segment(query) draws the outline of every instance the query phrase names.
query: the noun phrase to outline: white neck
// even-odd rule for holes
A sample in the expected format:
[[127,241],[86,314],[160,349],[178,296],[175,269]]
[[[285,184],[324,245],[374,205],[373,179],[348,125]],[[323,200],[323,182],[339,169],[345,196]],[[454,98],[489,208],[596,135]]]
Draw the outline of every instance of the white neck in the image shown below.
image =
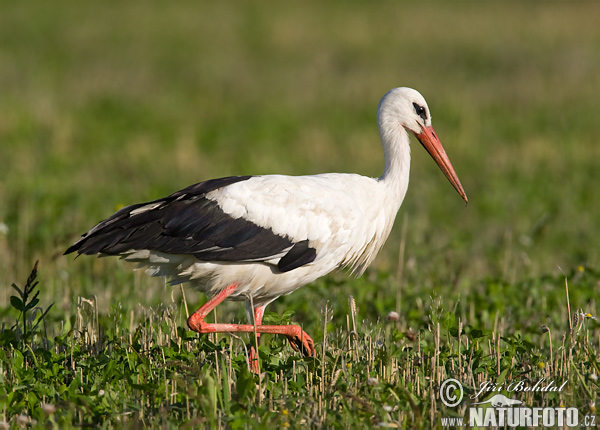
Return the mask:
[[384,224],[377,230],[373,230],[374,236],[367,239],[363,249],[356,253],[356,260],[351,263],[354,272],[360,275],[373,260],[389,235],[397,213],[402,203],[408,187],[410,156],[409,138],[405,129],[396,122],[382,120],[386,115],[379,115],[379,128],[385,156],[385,170],[383,174],[378,180],[378,186],[373,190],[379,198],[374,198],[371,210],[377,212],[377,216],[383,215]]
[[406,129],[383,113],[378,117],[380,134],[385,157],[385,169],[383,174],[379,179],[380,183],[384,184],[387,190],[388,198],[397,201],[398,209],[406,193],[409,181],[410,159],[410,154],[409,137]]

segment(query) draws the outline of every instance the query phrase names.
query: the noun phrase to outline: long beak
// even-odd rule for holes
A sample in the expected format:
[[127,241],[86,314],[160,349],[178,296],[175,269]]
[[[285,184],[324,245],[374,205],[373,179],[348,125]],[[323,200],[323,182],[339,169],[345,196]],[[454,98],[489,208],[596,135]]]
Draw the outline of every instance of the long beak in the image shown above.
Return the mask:
[[465,202],[468,203],[468,199],[463,188],[445,151],[432,126],[424,127],[421,133],[415,133],[416,137],[438,165],[444,174]]

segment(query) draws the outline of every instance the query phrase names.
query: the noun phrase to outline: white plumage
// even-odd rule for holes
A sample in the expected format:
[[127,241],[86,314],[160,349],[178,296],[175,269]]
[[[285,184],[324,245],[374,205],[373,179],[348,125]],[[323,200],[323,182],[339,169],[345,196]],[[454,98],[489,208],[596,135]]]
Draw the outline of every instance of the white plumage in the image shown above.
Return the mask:
[[147,265],[151,274],[157,276],[166,276],[179,282],[194,280],[198,289],[213,294],[233,283],[239,283],[238,289],[228,298],[233,299],[246,299],[247,294],[252,295],[254,304],[260,306],[268,303],[284,294],[288,294],[338,268],[349,266],[360,275],[374,258],[388,236],[401,201],[398,197],[394,201],[386,191],[386,182],[351,174],[325,174],[313,176],[290,177],[275,175],[253,177],[207,194],[208,199],[216,202],[223,211],[234,218],[244,218],[255,224],[272,230],[275,234],[289,237],[294,242],[308,238],[309,246],[318,251],[314,261],[288,272],[281,273],[273,270],[286,251],[267,260],[254,263],[233,264],[229,262],[202,262],[194,258],[169,257],[157,251],[127,255],[125,259]]
[[[357,275],[361,275],[375,257],[387,239],[408,187],[410,156],[408,130],[415,134],[465,201],[466,196],[448,158],[431,125],[431,118],[426,102],[417,91],[407,88],[397,88],[387,93],[379,103],[378,122],[385,158],[385,171],[379,178],[337,173],[293,177],[278,175],[223,178],[194,185],[163,199],[126,208],[94,227],[66,252],[118,255],[126,260],[137,262],[155,276],[168,276],[174,283],[189,282],[214,298],[191,317],[188,323],[191,328],[202,333],[217,331],[248,331],[251,326],[215,325],[204,323],[203,317],[223,299],[252,300],[254,321],[259,326],[266,305],[280,296],[291,292],[336,269],[348,267]],[[295,326],[284,326],[277,330],[272,328],[258,332],[274,332],[286,334],[294,346],[312,354],[312,340],[302,331],[302,339],[294,339],[299,329]]]

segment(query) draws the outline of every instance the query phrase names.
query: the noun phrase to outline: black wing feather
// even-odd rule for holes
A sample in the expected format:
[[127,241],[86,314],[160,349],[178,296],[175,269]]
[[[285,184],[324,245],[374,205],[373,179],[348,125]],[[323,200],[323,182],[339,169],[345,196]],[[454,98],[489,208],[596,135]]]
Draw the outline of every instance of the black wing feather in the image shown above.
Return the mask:
[[[174,254],[184,254],[193,255],[201,261],[219,261],[228,262],[265,260],[289,251],[279,260],[278,269],[282,272],[289,271],[315,260],[316,250],[308,246],[308,240],[295,243],[288,237],[277,235],[271,230],[254,224],[242,218],[234,218],[224,213],[217,203],[204,197],[208,192],[248,179],[252,176],[237,176],[211,180],[192,185],[165,198],[145,203],[132,205],[122,209],[93,228],[64,253],[68,254],[76,251],[80,254],[100,254],[116,255],[134,249],[140,250],[145,249]],[[137,209],[154,204],[154,208],[135,213]]]
[[285,256],[281,258],[278,264],[278,269],[282,272],[286,272],[311,262],[316,258],[316,249],[308,247],[308,240],[302,240],[304,241],[297,242],[288,252]]

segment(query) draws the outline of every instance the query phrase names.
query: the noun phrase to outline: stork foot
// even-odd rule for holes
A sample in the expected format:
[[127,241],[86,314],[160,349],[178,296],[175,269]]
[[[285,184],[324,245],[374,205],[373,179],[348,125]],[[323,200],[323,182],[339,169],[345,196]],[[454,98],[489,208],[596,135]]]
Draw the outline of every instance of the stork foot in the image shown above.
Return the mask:
[[316,351],[315,349],[314,342],[311,337],[298,326],[289,326],[290,328],[294,328],[293,333],[286,335],[293,349],[300,352],[305,356],[315,356]]

